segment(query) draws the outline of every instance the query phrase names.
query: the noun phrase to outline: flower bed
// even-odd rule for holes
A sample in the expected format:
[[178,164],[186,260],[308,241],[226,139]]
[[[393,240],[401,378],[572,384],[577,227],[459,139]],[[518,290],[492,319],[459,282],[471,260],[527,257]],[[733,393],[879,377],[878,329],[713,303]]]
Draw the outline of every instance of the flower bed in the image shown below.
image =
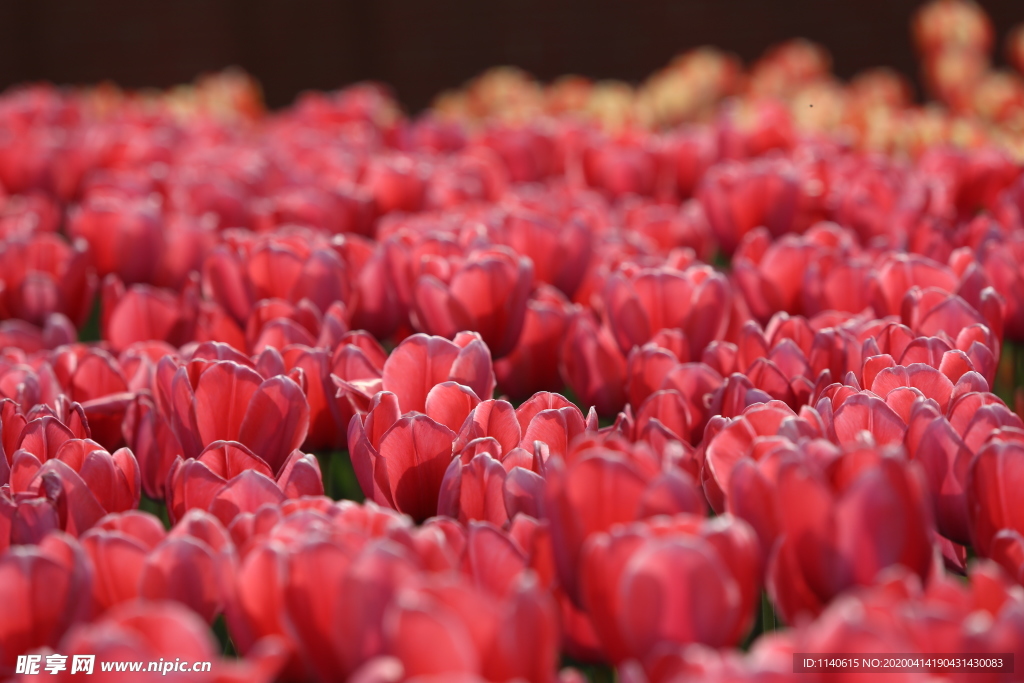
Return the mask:
[[[992,28],[974,4],[940,0],[919,12],[914,29],[929,87],[941,103],[913,106],[899,77],[878,71],[843,84],[829,74],[827,52],[799,41],[774,49],[750,69],[707,49],[686,55],[635,89],[571,78],[545,87],[511,71],[491,72],[410,119],[379,85],[306,95],[284,112],[261,113],[247,78],[229,73],[160,96],[28,85],[0,96],[0,680],[59,655],[113,660],[212,661],[209,672],[170,671],[181,681],[581,681],[584,677],[633,683],[844,680],[842,672],[795,673],[797,658],[860,656],[1024,658],[1024,325],[1024,86],[1019,75],[988,72]],[[1013,33],[1008,55],[1020,67],[1024,33]],[[989,670],[985,680],[1019,680],[1019,673]],[[920,665],[945,681],[951,664]]]

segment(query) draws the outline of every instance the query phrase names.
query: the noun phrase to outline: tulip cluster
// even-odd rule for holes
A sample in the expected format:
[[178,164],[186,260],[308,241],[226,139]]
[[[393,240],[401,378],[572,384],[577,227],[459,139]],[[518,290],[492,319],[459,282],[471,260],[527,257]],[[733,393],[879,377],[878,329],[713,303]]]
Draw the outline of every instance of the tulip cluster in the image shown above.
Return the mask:
[[[514,681],[575,683],[606,666],[630,683],[843,680],[838,674],[794,674],[794,652],[1024,653],[1024,420],[1024,176],[1012,149],[993,143],[963,148],[907,138],[911,156],[878,153],[788,113],[795,92],[825,79],[827,58],[804,43],[773,52],[754,68],[741,100],[674,103],[710,114],[689,126],[596,125],[573,115],[582,83],[554,85],[543,116],[529,105],[507,118],[494,107],[519,107],[516,92],[483,79],[470,92],[480,126],[451,121],[445,107],[408,119],[378,85],[309,95],[274,116],[257,111],[243,76],[225,76],[156,98],[31,86],[0,95],[0,677],[14,677],[23,654],[96,654],[100,660],[211,660],[210,681]],[[919,15],[914,34],[939,76],[946,49],[986,50],[989,32],[968,5],[940,0]],[[652,84],[738,74],[706,55],[686,58]],[[849,99],[881,97],[886,84],[841,86]],[[739,92],[716,83],[704,93]]]

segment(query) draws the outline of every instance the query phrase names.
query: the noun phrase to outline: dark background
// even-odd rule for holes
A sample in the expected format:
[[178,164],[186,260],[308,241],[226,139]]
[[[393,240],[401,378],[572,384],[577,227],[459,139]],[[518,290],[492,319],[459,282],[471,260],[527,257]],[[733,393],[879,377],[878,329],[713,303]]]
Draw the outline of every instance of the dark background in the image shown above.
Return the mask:
[[[442,89],[457,86],[491,65],[515,64],[546,80],[567,73],[637,82],[681,51],[707,43],[725,48],[750,62],[772,44],[799,35],[827,45],[833,54],[836,73],[845,78],[866,67],[889,65],[917,80],[917,68],[909,35],[909,19],[922,0],[548,0],[63,0],[0,0],[0,89],[25,81],[41,80],[77,84],[110,79],[124,87],[165,86],[192,80],[198,73],[238,64],[260,79],[269,106],[286,106],[302,89],[332,89],[367,78],[391,83],[403,103],[412,110],[424,107]],[[995,23],[999,48],[1009,27],[1024,20],[1024,0],[980,0]]]

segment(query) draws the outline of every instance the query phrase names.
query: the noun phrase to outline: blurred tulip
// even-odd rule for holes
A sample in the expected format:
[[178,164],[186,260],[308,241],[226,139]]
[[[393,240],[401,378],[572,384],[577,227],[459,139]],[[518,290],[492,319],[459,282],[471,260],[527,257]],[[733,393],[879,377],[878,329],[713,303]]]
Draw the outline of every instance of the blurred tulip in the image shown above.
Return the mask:
[[50,313],[61,313],[67,316],[75,326],[81,327],[89,316],[97,283],[95,274],[90,267],[88,247],[82,240],[69,244],[55,234],[41,233],[26,237],[4,240],[0,247],[0,259],[3,288],[0,292],[0,314],[5,318],[16,317],[38,325],[43,324]]
[[18,547],[0,555],[0,593],[6,607],[0,620],[0,675],[14,675],[17,656],[41,647],[57,647],[68,628],[91,617],[91,586],[93,578],[85,555],[75,540],[58,532],[48,536],[37,545]]
[[[778,474],[778,497],[780,513],[780,540],[773,554],[767,576],[768,591],[786,623],[797,624],[818,614],[829,601],[845,589],[874,582],[879,572],[893,565],[900,565],[923,578],[928,575],[933,558],[931,542],[932,524],[923,477],[913,463],[905,463],[898,457],[868,451],[845,456],[824,474],[800,464],[783,465]],[[885,519],[883,526],[871,521]]]
[[74,239],[82,239],[89,244],[91,260],[100,278],[113,274],[128,285],[152,281],[164,246],[164,232],[157,206],[147,200],[116,200],[110,196],[88,200],[70,212],[68,224],[68,235]]

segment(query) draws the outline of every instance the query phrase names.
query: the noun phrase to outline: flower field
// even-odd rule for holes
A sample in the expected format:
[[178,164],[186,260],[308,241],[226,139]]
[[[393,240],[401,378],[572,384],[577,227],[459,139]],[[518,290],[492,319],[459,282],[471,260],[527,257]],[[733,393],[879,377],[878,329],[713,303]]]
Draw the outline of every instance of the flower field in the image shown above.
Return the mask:
[[[98,680],[526,683],[809,683],[862,680],[850,671],[794,672],[798,657],[866,653],[994,659],[1016,654],[1016,670],[955,670],[933,662],[921,670],[876,674],[875,681],[1024,681],[1024,127],[1024,28],[998,47],[990,21],[974,3],[938,0],[920,9],[911,28],[930,100],[915,104],[906,78],[883,68],[843,81],[832,75],[827,49],[801,40],[781,44],[751,66],[710,47],[686,53],[638,85],[567,77],[546,85],[512,69],[494,69],[409,116],[381,84],[305,94],[284,111],[264,112],[256,83],[231,71],[162,93],[27,84],[0,95],[0,680],[78,680],[71,670],[28,672],[28,657],[95,655],[97,660],[212,661],[210,671],[131,675],[96,669]],[[992,68],[997,46],[1015,70]]]

